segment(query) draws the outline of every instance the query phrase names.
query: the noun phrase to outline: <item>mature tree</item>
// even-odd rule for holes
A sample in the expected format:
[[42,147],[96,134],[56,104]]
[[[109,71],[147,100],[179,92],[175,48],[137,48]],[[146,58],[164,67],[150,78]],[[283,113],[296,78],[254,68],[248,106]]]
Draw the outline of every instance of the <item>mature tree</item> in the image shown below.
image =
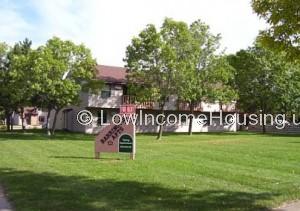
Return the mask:
[[23,126],[23,111],[24,106],[28,105],[30,97],[30,86],[36,81],[31,79],[34,75],[31,71],[31,66],[29,66],[30,57],[31,49],[31,41],[27,39],[23,41],[15,44],[13,48],[9,48],[4,44],[1,45],[1,68],[0,77],[1,83],[0,88],[1,92],[0,93],[1,97],[0,104],[3,108],[5,112],[7,126],[7,130],[12,129],[11,117],[14,111],[15,112],[21,111],[22,123]]
[[[145,30],[140,33],[138,38],[134,38],[131,45],[127,49],[125,61],[129,70],[128,79],[133,83],[134,91],[139,100],[146,101],[150,99],[159,102],[160,109],[162,114],[164,113],[164,107],[169,97],[173,95],[177,95],[179,100],[189,102],[190,110],[193,114],[195,104],[201,100],[212,101],[217,100],[226,102],[233,97],[234,93],[233,89],[228,84],[229,80],[233,77],[232,71],[233,69],[223,57],[215,55],[219,45],[220,35],[213,36],[209,31],[209,27],[200,21],[196,21],[189,26],[185,23],[166,18],[159,33],[153,25],[149,25]],[[163,127],[161,124],[157,138],[160,139],[162,135]],[[192,134],[192,116],[189,122],[189,133]]]
[[206,85],[207,95],[203,97],[208,99],[208,101],[213,102],[219,102],[221,111],[223,108],[223,104],[229,104],[237,100],[238,97],[237,92],[234,87],[234,82],[235,70],[229,63],[226,57],[224,56],[217,56],[212,62],[210,66],[208,68],[208,72],[205,87]]
[[282,68],[284,69],[284,73],[283,77],[278,78],[278,90],[279,102],[277,103],[278,109],[277,107],[277,112],[286,114],[288,118],[289,117],[292,117],[293,114],[300,115],[300,65],[299,63],[295,63],[287,62],[281,59],[282,63]]
[[8,55],[9,61],[9,67],[10,71],[11,81],[10,85],[12,86],[9,91],[13,98],[11,99],[14,104],[15,112],[19,113],[21,118],[22,130],[25,130],[24,123],[24,107],[30,105],[30,100],[33,94],[32,90],[36,84],[38,77],[33,71],[32,67],[35,60],[34,54],[31,48],[32,42],[27,38],[23,41],[15,44],[11,51]]
[[[177,22],[167,18],[163,24],[160,31],[157,30],[154,25],[149,25],[140,33],[138,37],[133,38],[132,43],[127,48],[125,61],[127,69],[129,70],[128,79],[135,92],[138,101],[153,101],[158,102],[161,114],[165,114],[165,106],[170,96],[176,94],[176,84],[178,81],[178,74],[183,68],[180,56],[177,52],[184,49],[178,47],[180,39],[186,39],[188,32],[188,28],[184,22]],[[161,139],[163,131],[163,124],[160,124],[157,139]],[[161,119],[162,123],[165,120]]]
[[300,60],[300,4],[299,0],[252,0],[252,6],[255,12],[261,17],[265,19],[270,26],[268,30],[261,32],[259,38],[263,44],[277,51],[285,51],[290,58]]
[[10,95],[10,91],[8,86],[11,80],[10,81],[9,68],[9,58],[8,60],[9,46],[5,43],[0,43],[0,105],[4,111],[7,126],[7,130],[10,130],[11,116],[11,115],[13,111],[10,99],[11,99]]
[[[264,116],[267,113],[273,113],[278,111],[282,91],[280,82],[289,83],[286,79],[286,67],[285,63],[282,59],[282,57],[270,51],[260,47],[257,45],[246,50],[242,50],[236,53],[236,55],[228,57],[231,64],[236,70],[235,84],[239,95],[238,107],[242,112],[251,113],[253,112],[260,113]],[[262,122],[263,133],[266,131],[264,121]]]
[[[178,86],[178,93],[179,99],[189,103],[190,111],[193,114],[195,104],[204,101],[214,102],[218,100],[220,104],[229,102],[235,99],[235,92],[232,88],[229,83],[233,78],[233,68],[231,67],[223,56],[217,55],[217,51],[219,47],[220,35],[215,35],[211,34],[207,25],[198,20],[191,24],[189,28],[189,35],[183,44],[187,50],[182,53],[181,58],[184,58],[185,62],[184,71],[182,71]],[[189,134],[192,134],[193,121],[191,116],[189,123]]]
[[[58,112],[65,106],[72,105],[79,103],[79,94],[81,90],[90,87],[87,85],[93,85],[93,88],[100,88],[104,84],[100,81],[96,82],[95,77],[95,67],[96,63],[91,54],[90,50],[86,48],[83,44],[77,45],[70,41],[64,41],[56,37],[55,37],[47,41],[46,45],[38,48],[37,51],[39,58],[35,63],[34,68],[40,79],[39,85],[35,89],[35,103],[42,107],[48,108],[47,128],[48,134],[53,134],[55,130],[56,120]],[[53,125],[49,128],[49,122],[50,113],[53,109],[54,113]]]

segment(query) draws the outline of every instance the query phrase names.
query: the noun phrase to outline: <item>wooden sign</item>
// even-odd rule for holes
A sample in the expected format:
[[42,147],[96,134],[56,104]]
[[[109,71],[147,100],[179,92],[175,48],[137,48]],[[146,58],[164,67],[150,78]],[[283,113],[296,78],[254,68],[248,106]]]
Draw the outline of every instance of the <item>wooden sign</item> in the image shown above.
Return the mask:
[[103,152],[115,152],[130,153],[132,159],[136,158],[135,157],[135,125],[131,123],[132,124],[127,124],[123,123],[119,125],[117,125],[111,124],[102,129],[98,135],[96,136],[95,143],[95,158],[98,159],[100,158],[100,153]]

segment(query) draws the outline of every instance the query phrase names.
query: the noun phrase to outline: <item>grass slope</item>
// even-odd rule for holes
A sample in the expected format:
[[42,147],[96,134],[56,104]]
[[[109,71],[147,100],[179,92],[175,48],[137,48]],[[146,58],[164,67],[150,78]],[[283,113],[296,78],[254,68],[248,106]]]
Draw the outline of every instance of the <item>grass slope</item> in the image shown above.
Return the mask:
[[128,159],[129,154],[105,154],[101,160],[93,160],[93,142],[94,136],[78,134],[60,133],[50,140],[42,133],[22,134],[14,134],[0,133],[0,183],[6,188],[9,198],[13,203],[17,210],[108,210],[122,209],[134,210],[262,210],[276,206],[283,202],[300,198],[300,137],[293,136],[263,135],[247,133],[227,134],[198,134],[191,137],[184,135],[166,135],[163,141],[155,141],[155,137],[150,135],[137,135],[137,159],[133,161]]

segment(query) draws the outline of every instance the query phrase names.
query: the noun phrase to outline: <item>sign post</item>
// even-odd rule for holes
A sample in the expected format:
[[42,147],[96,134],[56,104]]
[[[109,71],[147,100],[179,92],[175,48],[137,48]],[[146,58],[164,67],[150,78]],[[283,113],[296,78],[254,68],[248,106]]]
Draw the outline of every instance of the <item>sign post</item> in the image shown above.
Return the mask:
[[[100,158],[100,152],[113,152],[126,153],[130,153],[130,157],[133,161],[135,158],[136,149],[135,136],[135,125],[131,122],[127,122],[127,125],[124,120],[122,123],[118,125],[110,124],[104,127],[96,137],[95,142],[95,158],[98,159]],[[122,105],[120,108],[120,112],[122,119],[129,115],[134,115],[136,110],[134,105]]]

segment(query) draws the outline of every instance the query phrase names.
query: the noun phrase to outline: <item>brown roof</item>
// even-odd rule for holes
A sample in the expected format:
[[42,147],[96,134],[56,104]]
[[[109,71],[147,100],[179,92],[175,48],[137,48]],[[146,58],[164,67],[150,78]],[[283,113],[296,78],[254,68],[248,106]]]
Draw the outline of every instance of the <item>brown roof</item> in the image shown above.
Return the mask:
[[99,79],[103,80],[108,83],[118,83],[125,84],[126,82],[126,68],[122,67],[111,66],[101,65],[97,65],[96,68],[96,77]]

